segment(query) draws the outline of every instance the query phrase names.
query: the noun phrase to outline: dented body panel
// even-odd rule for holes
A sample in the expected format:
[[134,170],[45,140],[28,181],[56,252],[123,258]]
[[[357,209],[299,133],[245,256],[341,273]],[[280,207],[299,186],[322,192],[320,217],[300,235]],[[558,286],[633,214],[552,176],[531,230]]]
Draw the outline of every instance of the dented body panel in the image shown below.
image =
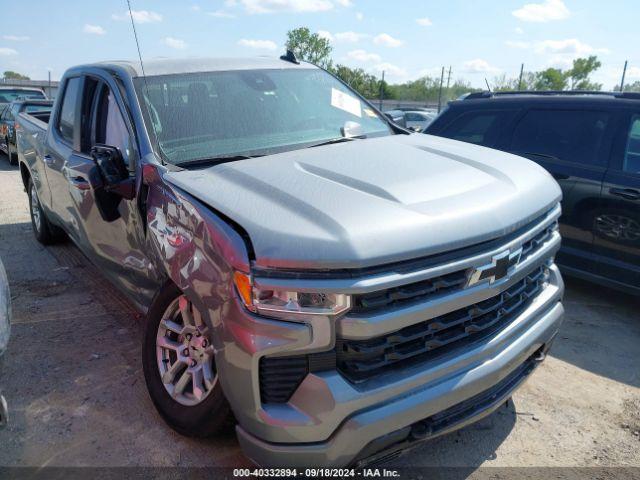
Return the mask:
[[[514,156],[437,137],[400,134],[292,151],[194,169],[180,168],[162,161],[154,144],[153,126],[143,114],[134,81],[141,73],[135,64],[116,62],[72,68],[61,81],[84,75],[104,81],[114,93],[130,139],[129,178],[135,181],[135,198],[119,200],[114,220],[105,221],[95,202],[100,201],[83,179],[92,180],[96,166],[79,141],[65,142],[57,128],[62,95],[58,97],[49,125],[23,114],[17,143],[23,182],[34,181],[44,212],[144,312],[167,285],[176,285],[198,309],[212,334],[216,367],[223,390],[238,421],[238,436],[247,455],[262,465],[341,466],[415,443],[422,422],[516,378],[492,397],[505,400],[548,350],[562,319],[563,282],[552,260],[561,240],[555,226],[559,214],[560,189],[547,173],[531,162]],[[402,341],[406,330],[431,322],[430,332],[437,332],[451,315],[466,311],[471,319],[496,301],[505,302],[495,321],[505,323],[499,330],[444,354],[388,369],[361,382],[351,380],[348,370],[371,345]],[[255,289],[347,294],[355,310],[337,315],[273,318],[249,310],[233,285],[236,272],[248,275]],[[316,68],[277,60],[166,60],[145,65],[149,76],[215,70]],[[305,373],[285,401],[270,401],[263,393],[271,379],[262,372],[265,359],[302,360]],[[495,269],[506,251],[518,261],[489,281],[471,285],[459,279],[478,268]],[[482,417],[496,406],[478,402],[474,411],[450,424],[448,431]],[[366,310],[367,301],[378,302],[387,294],[393,302]],[[382,362],[401,362],[402,353],[384,353]],[[462,336],[481,328],[474,324],[464,329]],[[518,298],[518,310],[508,304]],[[433,291],[422,290],[425,281]]]

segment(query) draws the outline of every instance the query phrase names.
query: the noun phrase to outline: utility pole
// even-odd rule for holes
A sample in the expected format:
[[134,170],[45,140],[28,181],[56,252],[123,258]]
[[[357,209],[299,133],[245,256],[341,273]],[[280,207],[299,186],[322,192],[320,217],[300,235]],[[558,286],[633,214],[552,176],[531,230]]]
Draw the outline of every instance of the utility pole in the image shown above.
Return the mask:
[[379,108],[381,112],[383,108],[384,84],[385,72],[383,69],[382,74],[382,78],[380,84],[380,90],[379,97],[380,97],[379,104]]
[[437,112],[440,113],[441,109],[442,96],[442,92],[444,80],[444,76],[445,68],[443,65],[442,69],[440,87],[439,89],[438,106]]
[[621,82],[620,87],[620,92],[623,92],[624,90],[624,84],[628,62],[626,59],[624,66]]
[[51,81],[51,70],[48,70],[48,97],[51,98],[52,98]]
[[487,79],[486,78],[485,76],[485,81],[488,91],[491,92],[491,88]]
[[446,93],[448,99],[449,97],[449,92],[451,75],[452,67],[450,66],[448,71],[446,89]]
[[519,75],[518,90],[521,91],[522,89],[522,83],[523,77],[524,63],[521,64],[520,77]]

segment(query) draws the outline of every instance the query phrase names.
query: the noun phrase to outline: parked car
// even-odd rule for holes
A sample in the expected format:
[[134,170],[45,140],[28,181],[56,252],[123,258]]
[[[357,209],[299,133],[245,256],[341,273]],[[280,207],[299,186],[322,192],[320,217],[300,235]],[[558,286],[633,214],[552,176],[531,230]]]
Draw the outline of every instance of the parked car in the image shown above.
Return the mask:
[[6,104],[8,104],[16,100],[27,99],[41,99],[46,100],[47,98],[44,92],[41,88],[29,87],[24,87],[4,86],[0,85],[0,109]]
[[427,133],[486,146],[528,157],[547,169],[559,183],[563,191],[563,214],[559,222],[564,244],[557,260],[564,272],[637,295],[640,291],[640,93],[577,92],[493,93],[471,93],[463,100],[450,103],[447,110],[426,129]]
[[405,111],[404,116],[407,128],[415,131],[422,132],[435,118],[437,114],[435,113],[423,111]]
[[146,78],[137,63],[117,62],[80,66],[66,72],[49,122],[24,112],[19,115],[18,148],[21,174],[28,195],[34,235],[41,243],[50,244],[64,232],[147,315],[143,341],[143,365],[149,394],[161,415],[179,433],[201,437],[217,433],[233,410],[239,441],[245,453],[258,464],[282,466],[360,465],[471,423],[502,405],[544,357],[561,325],[563,282],[552,260],[559,247],[560,188],[544,169],[526,159],[470,145],[409,132],[394,125],[354,91],[323,70],[288,55],[282,59],[160,60],[145,62]]
[[11,300],[8,281],[4,267],[0,259],[0,429],[4,428],[7,424],[8,420],[8,412],[6,400],[2,395],[2,378],[7,378],[2,375],[2,369],[3,355],[8,345],[10,335],[11,319]]
[[17,164],[16,136],[15,133],[15,119],[20,112],[25,111],[31,113],[49,114],[52,108],[53,102],[49,100],[17,100],[9,104],[0,114],[0,150],[5,152],[9,160],[10,164]]

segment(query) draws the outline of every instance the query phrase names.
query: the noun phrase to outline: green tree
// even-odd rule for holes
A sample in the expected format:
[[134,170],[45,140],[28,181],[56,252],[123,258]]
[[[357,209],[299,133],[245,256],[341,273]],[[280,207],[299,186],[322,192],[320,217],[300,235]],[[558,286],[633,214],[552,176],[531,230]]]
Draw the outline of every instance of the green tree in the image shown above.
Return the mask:
[[570,90],[601,90],[603,84],[594,83],[589,80],[590,75],[601,67],[601,63],[596,56],[590,56],[587,58],[579,58],[574,60],[572,68],[567,71],[566,74],[570,82]]
[[[628,84],[627,83],[624,87],[624,91],[627,92],[640,92],[640,81],[635,81],[635,82]],[[615,90],[619,91],[620,89],[620,85],[617,85],[615,89]]]
[[524,72],[521,81],[519,76],[514,78],[509,78],[504,74],[494,78],[491,84],[494,91],[505,91],[528,90],[534,90],[536,83],[536,74],[533,72]]
[[392,98],[392,92],[388,83],[383,82],[374,75],[366,72],[360,68],[353,69],[341,64],[337,64],[331,71],[352,88],[366,98],[371,99],[379,99],[381,87],[382,86],[383,97],[386,99]]
[[566,73],[559,69],[553,68],[548,68],[548,69],[535,73],[534,90],[557,90],[559,91],[567,89],[568,82]]
[[30,80],[30,78],[29,77],[13,71],[5,71],[3,74],[3,78],[6,80]]
[[293,51],[298,58],[315,64],[324,68],[331,68],[332,64],[331,56],[332,48],[328,39],[322,37],[316,33],[311,33],[308,27],[300,27],[287,32],[287,40],[285,44],[287,49]]

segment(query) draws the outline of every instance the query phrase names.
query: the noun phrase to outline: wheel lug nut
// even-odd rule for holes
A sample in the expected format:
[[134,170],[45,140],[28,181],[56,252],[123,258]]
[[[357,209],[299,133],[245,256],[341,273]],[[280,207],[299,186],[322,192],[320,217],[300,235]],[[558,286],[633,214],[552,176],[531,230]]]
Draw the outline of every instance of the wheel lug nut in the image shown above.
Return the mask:
[[202,346],[205,347],[207,347],[208,343],[206,339],[205,338],[202,342]]
[[191,367],[195,367],[197,365],[197,361],[196,360],[192,360],[191,363]]
[[189,340],[191,340],[192,336],[190,333],[187,333],[186,335],[186,339]]
[[189,350],[188,349],[184,349],[183,351],[183,355],[186,356],[190,355],[189,354]]

